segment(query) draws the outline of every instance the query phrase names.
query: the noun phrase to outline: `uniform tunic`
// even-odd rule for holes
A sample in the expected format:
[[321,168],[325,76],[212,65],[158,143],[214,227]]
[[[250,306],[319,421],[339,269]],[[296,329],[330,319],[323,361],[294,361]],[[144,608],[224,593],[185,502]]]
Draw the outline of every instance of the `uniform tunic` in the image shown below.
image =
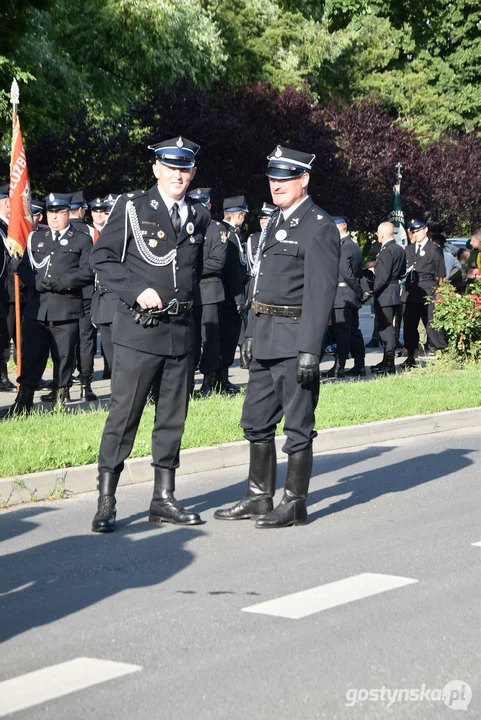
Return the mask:
[[[125,460],[130,454],[145,403],[151,388],[157,401],[152,446],[153,465],[170,469],[178,467],[180,445],[187,409],[193,349],[192,310],[186,310],[177,315],[167,314],[160,316],[158,326],[147,327],[135,322],[132,311],[138,297],[145,289],[154,288],[166,307],[172,300],[193,304],[195,288],[202,271],[202,253],[205,234],[211,215],[201,204],[187,200],[188,216],[177,238],[166,206],[156,185],[148,191],[138,191],[119,196],[91,253],[91,262],[101,285],[109,288],[119,299],[112,327],[112,338],[115,348],[112,370],[111,398],[110,411],[102,437],[99,459],[99,470],[114,473],[121,472]],[[129,214],[130,202],[136,213]]]
[[320,355],[336,293],[340,252],[338,231],[330,217],[308,196],[286,220],[276,225],[279,219],[278,211],[271,216],[263,245],[253,289],[253,300],[273,305],[290,306],[303,306],[300,315],[284,317],[255,313],[251,308],[247,335],[252,336],[253,358],[249,371],[249,378],[241,423],[247,439],[252,442],[268,441],[274,438],[277,423],[285,416],[285,432],[288,437],[283,449],[288,453],[294,453],[307,447],[315,436],[314,427],[314,413],[319,394],[319,387],[304,388],[296,381],[296,365],[298,354],[304,352]]
[[340,239],[340,258],[338,282],[334,304],[333,319],[333,330],[337,347],[337,354],[340,359],[348,360],[350,353],[355,361],[355,367],[364,366],[365,349],[362,334],[359,329],[359,309],[362,303],[363,291],[361,285],[361,280],[363,272],[363,259],[361,250],[348,234]]
[[247,259],[242,244],[239,231],[227,222],[223,220],[222,224],[227,235],[227,246],[223,277],[225,292],[225,299],[221,306],[220,327],[220,342],[221,364],[223,368],[229,368],[233,363],[236,349],[241,331],[242,321],[236,307],[245,305],[245,285],[247,273]]
[[[97,348],[97,332],[96,328],[92,323],[91,313],[92,299],[94,288],[94,278],[92,278],[88,285],[84,286],[82,290],[82,302],[84,314],[79,321],[79,349],[78,366],[81,373],[89,374],[93,373],[94,365],[94,360]],[[75,229],[86,234],[92,242],[89,226],[84,221],[79,218],[72,218],[70,222]]]
[[400,280],[404,277],[406,270],[406,254],[403,248],[393,239],[383,244],[377,260],[373,287],[374,307],[380,338],[386,352],[391,353],[395,352],[396,342],[395,331],[393,325],[393,320],[397,309],[401,303]]

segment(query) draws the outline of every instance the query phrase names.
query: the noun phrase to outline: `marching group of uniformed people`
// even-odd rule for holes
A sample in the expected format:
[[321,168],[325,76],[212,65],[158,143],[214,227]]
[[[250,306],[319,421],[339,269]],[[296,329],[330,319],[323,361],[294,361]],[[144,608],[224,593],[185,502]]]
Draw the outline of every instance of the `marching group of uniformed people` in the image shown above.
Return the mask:
[[[52,392],[42,398],[62,407],[68,398],[74,370],[78,366],[83,398],[90,402],[97,398],[90,387],[99,328],[107,376],[111,375],[111,399],[98,459],[98,505],[92,526],[94,532],[111,532],[115,529],[117,484],[132,447],[146,401],[151,396],[156,407],[151,449],[155,485],[148,520],[186,525],[201,523],[199,514],[185,510],[174,495],[181,441],[196,368],[204,375],[198,398],[217,392],[232,394],[240,390],[229,381],[228,372],[239,344],[242,365],[250,370],[240,425],[250,445],[250,463],[245,496],[231,507],[215,511],[218,520],[254,519],[256,528],[276,528],[307,523],[307,497],[311,473],[315,410],[319,396],[319,366],[329,334],[338,347],[334,365],[327,377],[365,376],[365,350],[358,316],[360,305],[372,296],[384,357],[372,372],[393,372],[396,338],[393,322],[402,300],[404,307],[405,367],[414,365],[419,320],[425,322],[433,347],[446,348],[444,336],[430,327],[432,309],[425,302],[445,274],[442,251],[428,239],[426,222],[412,221],[410,228],[414,242],[405,250],[394,241],[392,223],[382,222],[378,229],[379,253],[368,283],[360,249],[349,235],[345,218],[334,218],[314,203],[307,190],[315,155],[277,145],[268,157],[267,175],[272,203],[264,203],[260,216],[261,230],[244,242],[240,232],[248,210],[244,195],[224,199],[222,221],[211,219],[211,188],[189,189],[195,176],[198,145],[181,136],[152,145],[155,184],[150,189],[96,199],[87,205],[81,192],[70,194],[50,193],[42,203],[32,203],[36,226],[45,214],[47,224],[31,233],[25,253],[19,262],[10,257],[5,242],[0,266],[4,292],[0,304],[1,390],[7,389],[6,357],[13,336],[11,281],[15,270],[22,282],[22,366],[17,397],[7,416],[30,411],[50,353],[53,361]],[[283,417],[288,461],[284,493],[279,505],[273,506],[276,483],[275,429]],[[0,189],[0,220],[6,237],[8,185]],[[89,206],[94,224],[88,226],[83,219]],[[344,370],[349,355],[355,360],[353,369]]]

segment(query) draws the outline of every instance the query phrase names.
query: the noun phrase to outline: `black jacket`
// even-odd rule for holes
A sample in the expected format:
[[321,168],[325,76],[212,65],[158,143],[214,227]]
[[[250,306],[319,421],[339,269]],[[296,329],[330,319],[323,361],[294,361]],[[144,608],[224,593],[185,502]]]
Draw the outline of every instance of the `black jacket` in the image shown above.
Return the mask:
[[[89,258],[91,246],[90,238],[84,233],[76,230],[70,225],[60,242],[54,242],[51,229],[32,232],[28,241],[35,263],[45,263],[41,269],[31,265],[28,249],[25,251],[17,271],[21,279],[33,293],[32,297],[27,301],[24,312],[27,317],[44,321],[64,321],[83,317],[82,296],[82,288],[92,281],[93,274],[89,264]],[[53,292],[37,292],[36,281],[38,277],[57,281],[60,285],[60,290]]]
[[301,316],[281,317],[250,312],[247,334],[253,337],[253,357],[262,360],[296,357],[300,351],[320,355],[336,293],[340,253],[339,233],[331,218],[308,197],[287,220],[276,226],[279,213],[274,211],[263,245],[257,276],[254,280],[253,299],[267,304],[290,306],[302,306]]
[[224,287],[222,279],[223,270],[225,265],[227,250],[227,232],[224,225],[216,221],[212,220],[207,229],[205,237],[205,242],[203,252],[203,263],[201,279],[199,284],[194,303],[196,306],[201,305],[215,304],[223,301],[225,297]]
[[[78,218],[72,218],[69,223],[77,230],[83,232],[88,235],[92,245],[92,237],[90,233],[90,228],[82,219]],[[94,281],[92,277],[92,281],[82,288],[82,293],[84,300],[90,301],[92,298],[94,290]]]
[[227,243],[226,256],[223,274],[226,301],[237,306],[245,303],[245,285],[247,274],[247,259],[242,247],[240,236],[228,222],[224,221],[221,223],[227,233]]
[[363,259],[362,252],[357,244],[348,235],[340,239],[340,258],[338,280],[338,284],[334,304],[334,308],[340,308],[349,307],[357,309],[361,308],[363,292],[361,285],[361,279],[363,272]]
[[[119,196],[100,235],[92,250],[91,263],[98,277],[100,284],[108,287],[120,298],[112,327],[112,339],[114,343],[156,355],[179,356],[192,351],[192,313],[177,315],[162,315],[158,326],[146,327],[134,321],[131,309],[136,305],[137,297],[148,288],[155,289],[166,306],[174,298],[184,303],[194,301],[195,287],[202,273],[202,254],[205,234],[210,220],[210,212],[200,204],[186,199],[189,209],[187,220],[177,238],[167,209],[155,184],[148,192],[141,190]],[[134,205],[139,224],[138,233],[134,234],[127,208],[129,200]],[[163,265],[158,263],[160,258],[167,258]]]
[[406,255],[405,250],[392,239],[383,245],[376,262],[373,290],[374,300],[382,307],[399,305],[401,302],[401,297],[400,280],[404,277],[406,270]]
[[8,235],[8,226],[0,219],[0,319],[6,318],[8,314],[8,305],[10,301],[9,296],[9,276],[10,256],[4,242]]
[[416,253],[416,242],[409,245],[405,248],[407,268],[406,271],[406,281],[403,288],[402,295],[402,302],[417,303],[424,303],[426,298],[434,295],[438,285],[438,278],[444,278],[446,275],[446,271],[443,253],[441,248],[429,240],[422,251]]

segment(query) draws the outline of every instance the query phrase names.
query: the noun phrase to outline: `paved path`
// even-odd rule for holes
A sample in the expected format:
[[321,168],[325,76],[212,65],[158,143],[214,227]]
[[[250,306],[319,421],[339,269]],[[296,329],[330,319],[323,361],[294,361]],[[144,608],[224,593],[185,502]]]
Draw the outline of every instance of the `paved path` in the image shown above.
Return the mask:
[[[1,512],[0,519],[0,718],[16,709],[15,719],[81,720],[88,718],[243,720],[377,719],[428,720],[481,716],[479,600],[480,595],[481,528],[479,522],[480,441],[478,431],[463,430],[316,455],[310,497],[310,525],[271,532],[255,530],[251,522],[227,523],[213,520],[214,509],[239,498],[244,489],[245,467],[185,477],[178,493],[188,507],[200,511],[207,524],[195,527],[150,526],[146,519],[152,484],[123,487],[119,492],[119,528],[113,535],[97,536],[89,531],[96,498],[93,492],[60,502],[38,503]],[[395,690],[411,691],[411,700],[393,700]],[[472,697],[466,714],[453,710],[468,701]],[[282,486],[286,466],[281,464],[277,486]],[[441,700],[441,690],[453,680],[444,697],[450,708]]]

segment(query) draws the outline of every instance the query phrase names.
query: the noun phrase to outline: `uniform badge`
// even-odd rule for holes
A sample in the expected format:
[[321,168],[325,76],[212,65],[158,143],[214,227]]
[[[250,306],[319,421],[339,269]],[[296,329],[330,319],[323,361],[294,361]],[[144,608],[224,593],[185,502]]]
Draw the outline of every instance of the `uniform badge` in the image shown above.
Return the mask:
[[183,141],[181,136],[180,135],[177,141],[176,140],[176,145],[178,148],[182,148],[184,145]]
[[63,239],[61,240],[60,241],[60,245],[64,246],[68,245],[68,240],[64,239]]
[[157,210],[159,206],[159,202],[157,200],[153,199],[150,202],[150,206],[155,210]]
[[52,193],[50,193],[49,198],[48,196],[49,201],[53,202],[55,199],[55,195]]
[[44,242],[39,242],[38,244],[38,248],[40,248],[44,247]]
[[419,256],[423,256],[425,255],[425,251],[422,249],[421,249],[419,254],[421,255]]
[[152,238],[150,239],[149,239],[148,243],[151,248],[155,248],[158,244],[158,241]]
[[287,232],[283,229],[276,231],[275,238],[279,241],[280,241],[284,240],[287,236]]
[[191,244],[195,244],[196,241],[194,236],[191,236],[189,239]]
[[317,220],[319,220],[323,219],[323,216],[318,214],[317,216]]
[[197,213],[196,209],[194,208],[196,207],[192,207],[191,210],[193,217],[196,217]]
[[299,224],[299,218],[293,218],[290,222],[290,227],[293,228],[298,226]]
[[186,228],[187,233],[191,235],[194,233],[194,225],[192,222],[188,222],[190,223],[187,223]]
[[220,232],[220,238],[222,243],[226,244],[227,242],[227,234],[225,231],[221,231],[223,232]]
[[134,197],[134,193],[129,193],[128,192],[127,197],[131,198]]
[[279,145],[278,145],[274,154],[276,158],[278,158],[282,156],[282,151]]
[[157,232],[157,236],[159,239],[163,239],[165,236],[165,232],[161,230]]

